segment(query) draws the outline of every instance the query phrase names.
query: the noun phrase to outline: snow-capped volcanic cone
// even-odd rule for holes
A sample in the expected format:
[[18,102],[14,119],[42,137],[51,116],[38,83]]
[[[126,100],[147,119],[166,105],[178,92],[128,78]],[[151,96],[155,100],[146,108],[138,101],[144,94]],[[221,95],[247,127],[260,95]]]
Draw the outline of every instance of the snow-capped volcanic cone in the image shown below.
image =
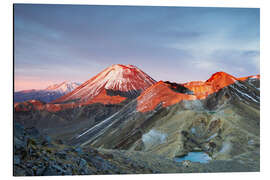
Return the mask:
[[[124,65],[116,64],[107,68],[75,89],[75,90],[56,100],[52,103],[62,103],[75,101],[80,104],[89,104],[98,102],[107,104],[108,103],[112,104],[120,102],[124,100],[130,95],[142,92],[143,91],[155,83],[157,82],[151,78],[151,77],[142,71],[138,68],[132,65]],[[108,91],[112,93],[109,96]]]
[[64,82],[57,84],[55,84],[51,85],[44,89],[39,89],[25,90],[19,91],[14,93],[14,102],[22,102],[30,100],[37,100],[42,101],[47,103],[52,101],[72,91],[81,84],[74,82],[64,81]]

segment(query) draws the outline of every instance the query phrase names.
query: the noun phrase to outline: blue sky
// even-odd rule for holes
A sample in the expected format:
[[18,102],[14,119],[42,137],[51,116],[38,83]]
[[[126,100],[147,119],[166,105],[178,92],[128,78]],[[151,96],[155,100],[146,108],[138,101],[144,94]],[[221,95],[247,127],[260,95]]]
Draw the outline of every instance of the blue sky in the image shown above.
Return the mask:
[[61,82],[65,80],[80,82],[87,80],[112,64],[131,64],[135,65],[157,80],[167,80],[177,82],[185,82],[195,80],[205,80],[218,71],[224,71],[238,77],[259,74],[260,34],[259,9],[253,8],[205,8],[183,7],[106,6],[52,5],[16,4],[14,8],[15,72],[15,90],[38,88],[45,88],[48,84]]

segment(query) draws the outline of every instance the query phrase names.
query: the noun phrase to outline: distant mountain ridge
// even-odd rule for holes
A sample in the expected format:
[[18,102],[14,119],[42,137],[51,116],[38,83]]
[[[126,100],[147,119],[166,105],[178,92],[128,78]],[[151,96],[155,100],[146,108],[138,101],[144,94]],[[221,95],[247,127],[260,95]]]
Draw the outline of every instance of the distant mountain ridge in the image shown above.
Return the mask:
[[63,82],[58,84],[54,84],[47,87],[45,90],[50,91],[57,91],[62,93],[66,93],[65,94],[70,92],[72,91],[80,85],[80,83],[75,82],[71,82],[65,81]]
[[[41,108],[40,105],[37,109],[55,112],[67,109],[89,105],[98,103],[106,105],[119,104],[136,98],[137,102],[137,110],[141,112],[153,111],[158,105],[162,105],[164,107],[170,106],[185,100],[199,100],[207,98],[210,95],[217,92],[221,89],[237,82],[238,81],[248,81],[257,83],[256,79],[260,79],[260,75],[255,75],[237,78],[225,72],[216,72],[207,81],[193,81],[181,84],[173,83],[166,81],[161,81],[157,82],[141,70],[135,66],[131,65],[114,64],[80,85],[77,83],[69,83],[65,82],[52,85],[41,91],[32,90],[28,90],[26,94],[24,90],[23,92],[25,96],[34,94],[38,97],[25,99],[24,101],[35,99],[46,103],[50,102],[50,104],[43,104]],[[16,104],[16,109],[25,111],[27,111],[33,108],[27,104],[32,104],[32,101],[28,101],[28,102]],[[46,96],[43,98],[43,93]]]
[[22,102],[30,100],[37,100],[48,103],[70,92],[80,85],[80,83],[64,81],[64,82],[57,84],[55,84],[51,85],[44,89],[37,89],[25,90],[14,92],[14,101],[15,103],[20,102]]

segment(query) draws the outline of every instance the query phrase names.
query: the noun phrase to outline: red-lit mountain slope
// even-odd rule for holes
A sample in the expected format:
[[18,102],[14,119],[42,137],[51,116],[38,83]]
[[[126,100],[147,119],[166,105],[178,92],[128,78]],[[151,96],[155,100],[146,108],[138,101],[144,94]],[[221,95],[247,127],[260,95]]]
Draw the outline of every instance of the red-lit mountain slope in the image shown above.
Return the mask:
[[218,91],[223,88],[236,82],[237,81],[244,81],[251,78],[258,79],[260,79],[260,75],[237,78],[224,72],[218,72],[214,74],[205,82],[201,81],[194,81],[182,84],[184,85],[184,86],[194,92],[194,93],[198,99],[203,99],[207,97],[209,95]]
[[[121,92],[129,94],[140,92],[146,89],[156,82],[149,76],[138,68],[132,65],[123,65],[117,64],[109,67],[104,70],[75,89],[75,90],[56,100],[52,103],[63,103],[72,101],[76,101],[76,103],[83,104],[97,102],[104,103],[102,102],[119,103],[126,98],[121,97]],[[108,95],[107,90],[118,93],[119,94]]]
[[194,93],[193,95],[184,93],[181,93],[173,91],[174,87],[173,85],[170,85],[161,81],[152,86],[145,91],[137,98],[138,100],[137,110],[141,112],[145,112],[153,110],[160,104],[165,107],[175,104],[183,100],[187,100],[204,99],[209,95],[219,91],[221,89],[234,83],[239,80],[245,80],[249,78],[259,78],[259,75],[255,76],[250,76],[243,78],[238,79],[231,75],[224,72],[217,72],[211,76],[206,82],[200,81],[194,81],[182,84],[180,84],[190,90]]
[[157,83],[146,90],[137,98],[138,101],[137,110],[143,112],[154,110],[157,106],[161,103],[163,107],[166,107],[177,103],[183,100],[195,100],[197,96],[186,94],[180,93],[173,91],[171,85],[166,83],[162,81],[157,82]]
[[218,91],[219,90],[229,85],[234,83],[238,79],[224,72],[218,72],[214,74],[205,82],[201,81],[196,81],[190,82],[183,84],[184,86],[194,92],[194,93],[198,99],[203,99],[207,97],[208,95]]

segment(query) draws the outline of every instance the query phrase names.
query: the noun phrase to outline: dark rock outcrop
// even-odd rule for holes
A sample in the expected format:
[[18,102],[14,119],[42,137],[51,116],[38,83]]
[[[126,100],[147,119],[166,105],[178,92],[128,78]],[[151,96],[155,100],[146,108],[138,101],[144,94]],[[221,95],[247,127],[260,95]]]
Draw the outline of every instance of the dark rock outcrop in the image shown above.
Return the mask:
[[64,175],[76,175],[107,174],[150,173],[154,172],[150,168],[132,164],[133,165],[124,165],[123,160],[115,159],[113,155],[109,153],[101,153],[92,148],[82,149],[78,147],[69,146],[58,141],[52,141],[49,137],[39,133],[39,131],[35,128],[25,128],[21,125],[15,122],[14,127],[14,143],[13,170],[14,176],[41,176]]

